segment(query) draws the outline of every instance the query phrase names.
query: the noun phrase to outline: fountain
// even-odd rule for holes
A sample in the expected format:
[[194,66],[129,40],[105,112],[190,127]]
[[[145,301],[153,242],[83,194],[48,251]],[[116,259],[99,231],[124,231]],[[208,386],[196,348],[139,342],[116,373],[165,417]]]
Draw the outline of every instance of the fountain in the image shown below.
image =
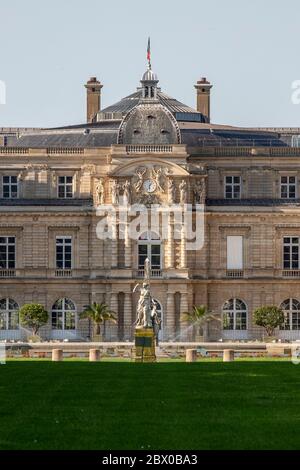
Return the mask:
[[142,284],[138,284],[134,289],[134,293],[139,287],[140,291],[140,295],[137,307],[137,318],[135,324],[135,343],[134,354],[135,362],[156,362],[156,337],[154,329],[157,322],[159,321],[157,317],[156,308],[151,296],[150,279],[150,262],[148,258],[145,260],[144,275],[144,279]]

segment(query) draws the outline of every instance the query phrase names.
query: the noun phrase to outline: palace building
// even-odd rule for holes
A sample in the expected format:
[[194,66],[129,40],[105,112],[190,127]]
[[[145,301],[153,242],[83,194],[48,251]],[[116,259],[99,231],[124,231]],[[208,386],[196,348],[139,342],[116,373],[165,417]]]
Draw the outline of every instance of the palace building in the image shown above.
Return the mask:
[[[157,75],[148,67],[136,91],[108,108],[101,109],[102,84],[94,77],[86,83],[87,103],[87,123],[52,129],[0,129],[0,340],[23,340],[28,333],[19,323],[18,308],[27,303],[41,303],[49,312],[49,324],[39,332],[45,340],[71,340],[86,341],[91,339],[92,329],[89,321],[80,319],[80,313],[92,302],[105,302],[118,316],[118,325],[106,325],[103,333],[106,341],[132,341],[138,293],[134,288],[141,281],[146,257],[151,260],[151,288],[162,320],[160,338],[164,341],[187,341],[192,339],[190,331],[181,321],[181,313],[191,310],[194,305],[205,305],[222,319],[209,322],[204,331],[205,341],[262,339],[262,330],[253,324],[252,313],[255,308],[272,303],[283,307],[286,317],[285,326],[276,333],[281,339],[300,339],[300,154],[300,129],[246,128],[212,124],[210,117],[210,97],[212,84],[204,77],[195,84],[196,110],[169,96],[160,87]],[[181,204],[204,204],[205,240],[202,249],[187,250],[184,237],[174,238],[174,217],[168,216],[167,237],[163,238],[160,231],[145,230],[137,240],[132,239],[118,215],[119,202],[126,197],[130,204],[160,205]],[[109,204],[117,210],[116,238],[104,239],[98,238],[99,209]]]

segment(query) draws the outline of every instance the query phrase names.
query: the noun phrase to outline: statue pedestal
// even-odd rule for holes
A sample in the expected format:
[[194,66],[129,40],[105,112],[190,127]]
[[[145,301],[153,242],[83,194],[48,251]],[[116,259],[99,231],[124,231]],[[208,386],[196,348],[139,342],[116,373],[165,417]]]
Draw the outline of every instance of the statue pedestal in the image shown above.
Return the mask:
[[135,362],[156,362],[156,354],[155,350],[156,342],[155,334],[152,328],[144,328],[140,329],[135,329],[135,339],[134,358]]

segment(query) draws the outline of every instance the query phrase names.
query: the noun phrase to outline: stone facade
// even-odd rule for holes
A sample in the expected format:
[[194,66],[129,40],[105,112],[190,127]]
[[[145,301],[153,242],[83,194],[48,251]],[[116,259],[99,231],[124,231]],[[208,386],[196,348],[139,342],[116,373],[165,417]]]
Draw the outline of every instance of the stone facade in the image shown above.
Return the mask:
[[[20,307],[23,303],[40,302],[51,312],[56,301],[64,298],[71,299],[76,307],[76,328],[71,330],[52,330],[51,323],[40,332],[45,339],[73,338],[87,340],[91,335],[91,327],[86,320],[80,320],[78,314],[91,302],[105,302],[118,314],[119,324],[115,326],[106,325],[106,339],[131,341],[138,293],[133,294],[134,287],[140,280],[138,261],[138,242],[131,240],[101,240],[97,238],[96,228],[99,221],[97,213],[97,182],[102,179],[104,188],[103,203],[108,204],[112,202],[111,184],[115,180],[120,188],[129,179],[133,203],[140,201],[137,189],[139,169],[145,169],[144,180],[154,167],[163,169],[160,189],[156,189],[154,196],[162,203],[168,201],[167,181],[170,177],[174,183],[175,203],[180,201],[180,185],[183,179],[187,184],[188,203],[194,203],[193,189],[196,181],[206,178],[209,202],[205,208],[205,244],[201,250],[186,252],[179,241],[174,241],[170,222],[170,237],[161,242],[161,267],[152,279],[152,290],[162,309],[162,339],[167,340],[191,338],[180,321],[180,313],[191,309],[194,304],[206,304],[212,312],[221,313],[225,302],[231,299],[241,299],[247,306],[247,330],[222,331],[221,323],[208,325],[207,340],[261,338],[261,331],[252,324],[251,311],[264,304],[280,304],[288,298],[300,298],[299,270],[285,271],[283,264],[283,237],[300,237],[299,209],[297,201],[286,205],[280,204],[278,176],[287,174],[296,175],[297,187],[300,183],[297,166],[297,155],[287,155],[274,157],[271,165],[264,154],[256,156],[251,160],[229,154],[212,163],[203,148],[200,156],[190,156],[185,145],[175,145],[168,149],[116,146],[110,148],[61,150],[0,148],[0,176],[17,176],[19,188],[19,199],[7,201],[1,198],[0,213],[0,237],[15,237],[16,249],[15,269],[1,269],[0,299],[12,298]],[[243,270],[227,270],[226,240],[228,236],[243,236]],[[224,199],[224,178],[227,174],[241,175],[246,205],[231,205],[233,201]],[[56,265],[56,237],[70,237],[72,241],[72,269],[58,269]],[[69,204],[65,200],[61,205],[57,195],[58,176],[72,176],[74,196]],[[18,339],[27,333],[22,328],[18,331],[0,330],[2,338]],[[281,336],[297,338],[300,331],[278,332]],[[261,198],[267,198],[272,205],[258,205]]]
[[[87,85],[88,124],[53,130],[0,130],[0,339],[21,340],[29,333],[17,324],[15,311],[25,303],[37,302],[43,304],[50,313],[49,324],[39,332],[44,339],[65,339],[86,341],[92,337],[92,326],[89,321],[80,319],[80,313],[92,302],[105,302],[118,316],[118,325],[105,324],[102,331],[105,341],[131,341],[133,337],[136,308],[139,294],[135,287],[143,278],[143,265],[146,255],[152,259],[151,287],[162,321],[160,339],[167,341],[188,341],[193,339],[193,329],[181,322],[181,313],[191,311],[194,305],[207,305],[210,312],[219,315],[220,320],[211,321],[204,329],[205,339],[211,341],[261,339],[263,332],[253,324],[252,313],[255,308],[267,304],[279,305],[291,298],[290,322],[285,329],[277,332],[279,338],[300,339],[300,278],[299,165],[300,149],[292,146],[289,140],[300,131],[285,131],[230,128],[208,124],[210,83],[204,80],[197,83],[198,111],[188,107],[161,92],[156,75],[149,69],[144,75],[137,92],[113,106],[98,112],[102,84],[93,78]],[[167,214],[166,236],[146,230],[138,241],[130,236],[128,223],[124,223],[119,206],[125,203],[164,206],[189,204],[194,209],[193,222],[196,216],[196,204],[204,206],[204,245],[192,250],[188,249],[183,229],[179,233],[174,214]],[[113,236],[103,240],[97,232],[108,204],[116,208],[116,227],[109,223]]]

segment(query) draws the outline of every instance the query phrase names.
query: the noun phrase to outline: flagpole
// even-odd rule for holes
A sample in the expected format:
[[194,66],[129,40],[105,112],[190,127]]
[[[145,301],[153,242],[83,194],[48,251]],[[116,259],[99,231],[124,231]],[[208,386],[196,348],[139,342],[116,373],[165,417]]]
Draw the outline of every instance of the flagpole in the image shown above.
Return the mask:
[[148,39],[147,55],[148,65],[148,67],[151,71],[151,45],[150,36]]

